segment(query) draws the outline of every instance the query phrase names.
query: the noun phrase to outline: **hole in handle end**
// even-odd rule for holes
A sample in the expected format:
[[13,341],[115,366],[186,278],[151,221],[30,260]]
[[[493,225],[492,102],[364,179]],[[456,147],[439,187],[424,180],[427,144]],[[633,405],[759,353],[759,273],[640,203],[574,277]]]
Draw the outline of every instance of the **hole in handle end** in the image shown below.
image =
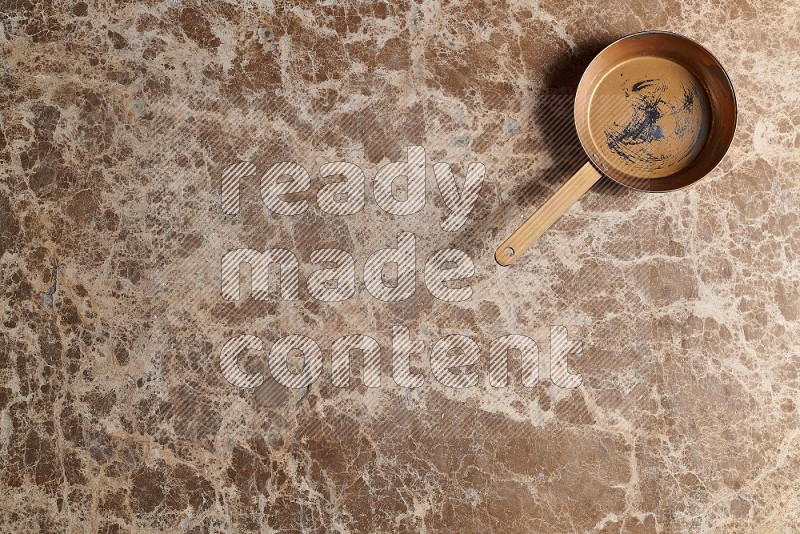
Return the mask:
[[502,266],[509,266],[515,261],[516,251],[511,247],[506,246],[502,246],[498,248],[495,254],[495,258],[498,264]]

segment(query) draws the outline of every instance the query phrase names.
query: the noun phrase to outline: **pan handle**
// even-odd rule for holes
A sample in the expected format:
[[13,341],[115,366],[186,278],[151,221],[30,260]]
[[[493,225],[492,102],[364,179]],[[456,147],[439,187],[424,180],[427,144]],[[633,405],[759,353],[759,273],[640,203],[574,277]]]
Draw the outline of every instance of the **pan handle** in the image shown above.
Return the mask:
[[508,238],[498,248],[495,254],[496,262],[502,266],[508,266],[514,263],[524,251],[528,249],[563,213],[599,179],[601,175],[589,161],[582,167],[549,199]]

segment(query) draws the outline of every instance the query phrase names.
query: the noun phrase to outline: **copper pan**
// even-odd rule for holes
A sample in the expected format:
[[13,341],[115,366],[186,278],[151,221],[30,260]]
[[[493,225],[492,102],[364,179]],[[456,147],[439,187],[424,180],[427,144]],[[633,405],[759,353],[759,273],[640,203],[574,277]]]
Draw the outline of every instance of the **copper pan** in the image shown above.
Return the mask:
[[603,175],[627,187],[647,192],[666,192],[689,186],[710,172],[721,160],[732,141],[737,120],[737,106],[731,81],[717,60],[704,48],[686,37],[662,31],[648,31],[627,36],[606,47],[589,64],[578,85],[574,108],[574,116],[578,137],[589,161],[506,240],[497,249],[495,257],[500,265],[509,266],[584,193]]

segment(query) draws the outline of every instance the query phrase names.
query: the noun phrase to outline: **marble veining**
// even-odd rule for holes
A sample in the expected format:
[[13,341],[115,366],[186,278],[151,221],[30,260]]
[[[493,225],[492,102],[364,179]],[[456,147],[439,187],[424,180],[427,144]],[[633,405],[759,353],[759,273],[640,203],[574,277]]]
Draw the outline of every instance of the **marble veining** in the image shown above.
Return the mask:
[[[800,530],[800,261],[800,108],[798,2],[585,1],[246,2],[17,0],[2,3],[0,33],[0,528],[4,532],[784,532]],[[493,249],[586,160],[572,126],[572,94],[591,56],[618,37],[646,29],[677,31],[706,45],[731,74],[740,111],[736,137],[725,159],[711,174],[689,189],[663,194],[634,193],[603,178],[511,268],[496,266]],[[291,391],[269,378],[252,390],[233,387],[220,372],[219,353],[226,340],[241,333],[259,337],[267,348],[291,333],[310,336],[322,350],[326,371],[310,388]],[[300,298],[226,301],[220,295],[220,258],[233,247],[262,249],[282,245],[300,260]],[[306,212],[284,216],[264,208],[257,177],[241,180],[239,213],[224,214],[220,196],[225,168],[246,160],[262,171],[277,162],[295,162],[311,175]],[[394,244],[400,231],[415,235],[416,281],[413,297],[388,304],[369,294],[361,273],[371,253]],[[409,145],[425,148],[425,207],[411,217],[389,214],[375,203],[374,179],[381,167],[407,158]],[[312,252],[326,247],[349,251],[358,273],[353,297],[338,303],[312,298],[307,288]],[[432,376],[429,360],[435,341],[452,334],[467,336],[479,347],[478,387],[445,388]],[[519,363],[512,358],[508,388],[487,386],[491,341],[507,334],[525,334],[540,347],[540,378],[534,388],[522,387]],[[381,348],[381,387],[366,387],[355,357],[349,387],[334,387],[330,374],[331,345],[346,333],[371,336]],[[470,298],[455,303],[437,299],[424,285],[424,263],[437,249],[462,249],[474,263]],[[363,171],[365,204],[356,214],[332,216],[319,208],[321,165],[347,161]],[[470,163],[484,164],[486,177],[472,211],[456,232],[441,228],[449,209],[432,168],[449,162],[460,188]],[[390,379],[391,326],[402,325],[425,349],[410,369],[426,380],[421,388],[404,388]],[[580,387],[562,388],[546,373],[552,326],[563,326],[574,343],[568,367],[583,378]],[[267,373],[263,350],[241,359],[246,370]]]

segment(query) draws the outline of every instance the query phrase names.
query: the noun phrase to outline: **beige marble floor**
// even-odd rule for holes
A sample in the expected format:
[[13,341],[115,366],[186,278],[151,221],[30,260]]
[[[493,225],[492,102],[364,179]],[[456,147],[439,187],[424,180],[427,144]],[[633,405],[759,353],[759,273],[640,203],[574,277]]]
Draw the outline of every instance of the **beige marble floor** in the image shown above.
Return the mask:
[[[19,2],[2,2],[0,34],[0,516],[3,532],[782,532],[800,531],[800,88],[800,2],[587,1],[337,2]],[[495,265],[493,249],[585,161],[572,127],[572,96],[582,71],[597,51],[620,36],[645,29],[677,31],[706,45],[730,72],[740,109],[736,137],[722,164],[694,187],[664,195],[633,192],[602,179],[512,268]],[[226,301],[220,292],[221,258],[235,248],[286,248],[299,259],[298,299],[286,300],[273,288],[263,300]],[[284,216],[267,209],[259,196],[258,176],[242,178],[237,215],[223,212],[226,167],[249,160],[261,174],[275,162],[292,162],[309,171],[310,190],[284,199],[308,202],[304,213]],[[409,145],[425,148],[425,207],[413,215],[390,214],[375,201],[376,174],[389,163],[405,160]],[[415,235],[414,294],[400,302],[383,302],[367,289],[363,269],[373,252],[396,245],[400,231]],[[310,388],[291,390],[270,379],[266,357],[274,343],[290,335],[304,335],[320,346],[324,370]],[[365,387],[356,357],[349,387],[334,387],[331,369],[334,340],[349,333],[372,337],[380,347],[381,387]],[[541,368],[536,387],[523,387],[520,361],[512,357],[510,386],[498,389],[488,382],[492,341],[509,334],[527,336],[538,344]],[[436,250],[458,248],[475,264],[467,300],[452,302],[433,296],[425,282],[425,263]],[[354,295],[341,303],[318,300],[309,288],[315,249],[347,250],[356,267]],[[470,163],[482,163],[486,175],[473,210],[455,232],[441,228],[449,209],[436,180],[433,163],[449,163],[460,186]],[[364,207],[351,215],[332,215],[321,208],[323,164],[344,161],[355,164],[365,175]],[[477,348],[476,385],[456,390],[434,376],[430,359],[438,340],[453,335],[468,337]],[[267,376],[256,388],[241,389],[224,378],[219,357],[227,340],[247,335],[264,345],[240,358],[244,371]],[[421,387],[403,388],[391,376],[392,330],[402,327],[425,348],[411,360]],[[579,387],[548,369],[553,326],[566,327],[568,372],[581,376]]]

